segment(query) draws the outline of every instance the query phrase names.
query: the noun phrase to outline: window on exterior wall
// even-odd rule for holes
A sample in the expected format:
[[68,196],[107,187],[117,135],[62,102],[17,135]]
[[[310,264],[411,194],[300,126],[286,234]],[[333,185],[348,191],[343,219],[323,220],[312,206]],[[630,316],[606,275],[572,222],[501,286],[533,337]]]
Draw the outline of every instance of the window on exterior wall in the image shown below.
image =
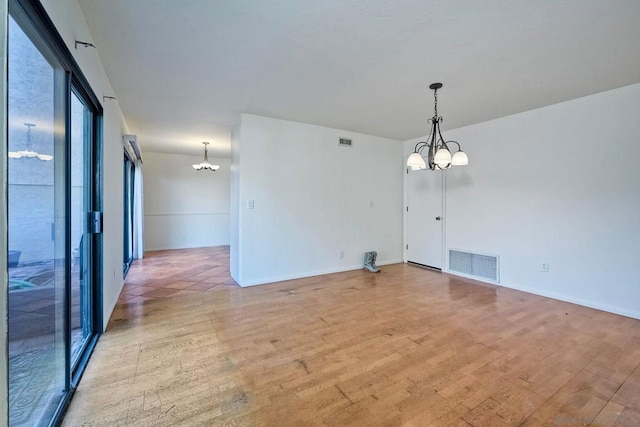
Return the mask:
[[8,257],[9,391],[9,426],[58,425],[102,328],[101,311],[101,188],[101,147],[100,128],[102,108],[40,4],[34,1],[11,0],[9,4],[7,141],[8,188]]

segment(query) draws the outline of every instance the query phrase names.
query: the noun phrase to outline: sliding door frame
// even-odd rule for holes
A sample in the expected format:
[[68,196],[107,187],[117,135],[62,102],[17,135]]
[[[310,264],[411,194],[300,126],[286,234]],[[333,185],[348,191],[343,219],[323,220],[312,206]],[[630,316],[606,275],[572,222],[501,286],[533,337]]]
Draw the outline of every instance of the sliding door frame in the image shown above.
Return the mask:
[[66,215],[65,246],[66,259],[65,268],[65,348],[65,395],[56,410],[50,425],[59,425],[103,328],[102,308],[103,304],[102,288],[103,266],[103,249],[102,222],[100,217],[100,231],[91,235],[91,251],[96,260],[90,270],[92,300],[91,313],[91,334],[81,355],[75,363],[71,360],[71,217],[71,95],[73,90],[92,113],[90,154],[91,174],[90,183],[91,203],[90,210],[96,212],[101,216],[103,211],[103,130],[103,108],[77,63],[43,7],[38,0],[9,0],[9,14],[37,46],[46,49],[46,53],[53,56],[63,69],[65,74],[60,80],[64,79],[61,103],[59,111],[64,111],[65,129],[64,133],[66,170],[65,175],[65,211]]

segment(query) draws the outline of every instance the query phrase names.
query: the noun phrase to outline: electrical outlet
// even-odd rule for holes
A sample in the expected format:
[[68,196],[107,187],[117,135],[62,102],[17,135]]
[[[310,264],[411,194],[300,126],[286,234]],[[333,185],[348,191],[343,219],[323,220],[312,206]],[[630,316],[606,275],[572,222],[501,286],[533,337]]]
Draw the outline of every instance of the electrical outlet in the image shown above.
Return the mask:
[[545,261],[540,264],[540,270],[543,272],[548,272],[549,270],[549,266],[548,262]]
[[343,259],[344,257],[344,252],[343,250],[339,250],[338,253],[338,259]]
[[254,200],[248,200],[247,203],[247,209],[254,209]]

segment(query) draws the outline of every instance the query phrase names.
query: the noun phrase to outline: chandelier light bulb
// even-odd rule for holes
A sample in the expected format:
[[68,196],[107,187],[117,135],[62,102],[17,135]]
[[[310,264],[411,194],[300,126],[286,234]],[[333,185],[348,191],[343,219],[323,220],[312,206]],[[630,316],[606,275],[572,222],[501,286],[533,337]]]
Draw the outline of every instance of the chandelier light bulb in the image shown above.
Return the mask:
[[434,159],[435,164],[436,164],[442,168],[445,168],[447,165],[451,164],[452,158],[451,153],[445,148],[440,148],[436,153]]
[[417,170],[426,169],[427,167],[425,162],[421,155],[418,153],[414,153],[409,156],[409,158],[407,161],[407,166],[411,167],[412,170]]
[[466,154],[461,150],[460,150],[453,155],[452,159],[451,164],[455,166],[468,165],[468,158]]

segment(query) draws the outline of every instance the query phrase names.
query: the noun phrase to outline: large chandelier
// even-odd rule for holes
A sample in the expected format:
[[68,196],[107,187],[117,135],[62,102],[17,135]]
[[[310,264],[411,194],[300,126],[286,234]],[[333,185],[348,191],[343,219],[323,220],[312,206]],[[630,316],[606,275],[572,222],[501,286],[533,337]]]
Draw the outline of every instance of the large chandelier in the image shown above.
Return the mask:
[[204,146],[204,161],[198,164],[193,164],[192,167],[197,170],[208,170],[215,171],[219,169],[221,167],[218,165],[213,165],[209,163],[207,146],[210,142],[203,142]]
[[18,151],[8,151],[8,157],[16,159],[25,158],[32,158],[36,157],[40,160],[45,161],[49,161],[53,160],[53,155],[42,154],[32,150],[32,127],[35,127],[36,125],[32,123],[23,123],[27,127],[26,144],[26,149]]
[[[414,149],[414,153],[410,155],[407,161],[407,165],[413,170],[421,170],[429,168],[431,170],[442,170],[450,168],[451,166],[464,165],[468,165],[468,156],[462,151],[459,143],[453,140],[445,141],[440,130],[440,124],[443,120],[443,116],[438,116],[437,105],[437,90],[443,87],[443,83],[434,83],[429,86],[434,92],[434,116],[427,121],[432,126],[426,142],[422,141],[417,143]],[[458,151],[452,155],[447,144],[454,143],[458,146]],[[422,156],[422,151],[428,148],[427,163]]]

